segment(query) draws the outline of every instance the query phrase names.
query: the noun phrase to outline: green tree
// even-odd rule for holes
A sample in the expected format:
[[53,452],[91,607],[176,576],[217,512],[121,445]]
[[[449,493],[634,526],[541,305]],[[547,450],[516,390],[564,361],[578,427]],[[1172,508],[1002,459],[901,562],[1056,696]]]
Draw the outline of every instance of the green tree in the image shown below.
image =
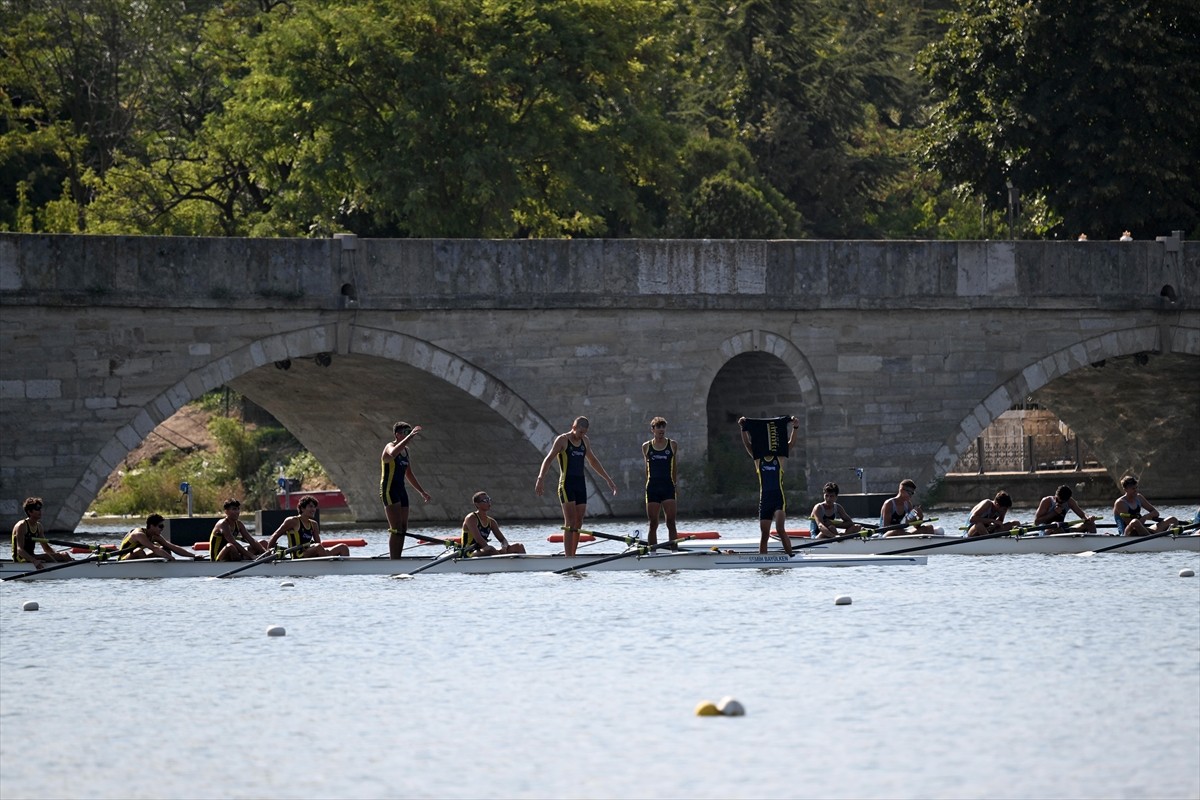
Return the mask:
[[665,24],[665,4],[656,0],[306,0],[294,3],[294,13],[274,18],[248,52],[248,74],[211,129],[214,140],[249,164],[249,178],[270,206],[252,230],[257,233],[322,233],[347,228],[366,235],[435,236],[534,236],[647,234],[658,224],[644,196],[670,190],[673,138],[653,90],[667,59],[659,32]]
[[788,0],[754,0],[734,4],[695,0],[685,30],[691,37],[686,55],[698,91],[684,103],[697,109],[690,118],[714,136],[736,138],[750,150],[758,170],[798,211],[809,234],[824,237],[859,236],[871,233],[864,223],[879,187],[904,163],[888,151],[867,147],[864,132],[875,125],[898,130],[913,125],[920,87],[908,71],[920,42],[913,33],[918,22],[926,23],[918,2],[883,2],[879,0],[821,0],[796,4]]
[[1200,224],[1200,83],[1194,75],[1200,56],[1200,4],[1188,0],[963,0],[944,38],[927,49],[919,62],[937,97],[924,156],[952,184],[964,184],[996,209],[1005,209],[1009,180],[1024,196],[1044,198],[1051,218],[1062,217],[1056,232],[1116,238],[1125,228],[1144,238],[1179,228],[1195,230]]

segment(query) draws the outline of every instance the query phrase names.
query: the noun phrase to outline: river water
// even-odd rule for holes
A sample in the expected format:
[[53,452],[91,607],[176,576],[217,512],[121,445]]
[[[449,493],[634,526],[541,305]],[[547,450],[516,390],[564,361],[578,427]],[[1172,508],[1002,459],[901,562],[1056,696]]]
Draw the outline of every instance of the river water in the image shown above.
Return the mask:
[[[1197,553],[974,557],[931,551],[927,567],[463,576],[427,574],[403,582],[378,577],[295,579],[293,588],[249,572],[232,580],[6,582],[0,585],[0,798],[607,798],[1093,798],[1200,798],[1200,578],[1179,576],[1184,567],[1200,572]],[[684,530],[719,530],[727,537],[756,535],[754,520],[687,520]],[[729,695],[744,704],[745,717],[697,717],[695,705]],[[509,537],[545,553],[550,523],[507,526]],[[383,530],[354,530],[369,541],[365,555],[385,550]],[[603,520],[594,527],[626,534],[645,522]],[[954,531],[966,516],[961,510],[940,515],[939,524]],[[92,530],[117,539],[126,524]],[[287,636],[267,637],[270,625],[283,625]],[[1196,508],[1170,508],[1190,518]]]

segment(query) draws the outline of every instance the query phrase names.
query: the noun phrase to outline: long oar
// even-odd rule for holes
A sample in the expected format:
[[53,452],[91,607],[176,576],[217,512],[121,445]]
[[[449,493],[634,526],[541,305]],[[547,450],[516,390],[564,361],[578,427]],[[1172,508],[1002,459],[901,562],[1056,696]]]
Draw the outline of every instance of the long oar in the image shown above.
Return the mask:
[[899,555],[929,549],[959,545],[968,542],[975,542],[1008,536],[1022,536],[1028,533],[1046,529],[1048,525],[1041,525],[1024,528],[1017,528],[1010,530],[1000,531],[973,537],[953,537],[950,541],[940,542],[896,550],[889,550],[886,555]]
[[271,563],[308,546],[310,543],[302,543],[293,546],[281,551],[276,550],[263,554],[249,563],[245,564],[214,577],[218,579],[231,577],[242,572],[253,568],[262,564]]
[[615,535],[592,530],[581,530],[577,533],[584,534],[589,534],[598,538],[619,542],[629,545],[637,544],[644,546],[651,546],[647,540],[640,538],[640,530],[635,530],[633,536],[625,535],[627,536]]
[[[864,530],[827,538],[814,538],[802,543],[791,542],[793,550],[804,549],[847,540],[854,538],[861,538],[866,539],[873,535],[907,527],[911,523],[897,523],[892,525],[868,529],[864,525]],[[921,522],[934,522],[937,518],[931,518]]]
[[50,572],[110,558],[117,558],[137,548],[132,546],[124,549],[110,552],[106,551],[81,559],[60,563],[38,570],[36,569],[0,579],[4,581],[15,580],[27,577],[41,575]]
[[681,535],[675,542],[667,541],[652,545],[640,545],[636,547],[632,547],[626,551],[621,553],[604,557],[578,565],[555,570],[553,574],[566,574],[634,555],[645,555],[661,548],[666,547],[692,537],[687,535]]
[[452,559],[457,556],[466,556],[477,548],[476,544],[472,543],[468,548],[464,549],[460,547],[451,547],[443,554],[409,573],[402,573],[391,575],[390,578],[401,579],[405,579],[413,577],[418,574],[439,564]]
[[1094,550],[1082,552],[1075,555],[1082,557],[1089,557],[1099,553],[1133,546],[1145,542],[1170,535],[1177,535],[1185,531],[1200,528],[1200,523],[1193,523],[1185,526],[1177,526],[1145,536],[1125,541]]

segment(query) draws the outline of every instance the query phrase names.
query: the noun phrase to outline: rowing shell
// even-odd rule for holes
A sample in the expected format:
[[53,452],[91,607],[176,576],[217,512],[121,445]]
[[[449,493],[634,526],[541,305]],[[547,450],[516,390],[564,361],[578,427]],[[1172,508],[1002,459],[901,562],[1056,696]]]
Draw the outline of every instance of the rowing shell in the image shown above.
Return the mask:
[[[585,571],[687,570],[760,568],[787,569],[810,567],[901,566],[924,565],[927,559],[923,555],[904,556],[851,555],[847,556],[797,554],[790,558],[783,554],[689,552],[655,553],[625,557],[586,567]],[[331,557],[287,560],[260,564],[242,573],[238,577],[313,577],[331,575],[389,575],[411,573],[434,560],[422,557],[407,557],[397,560],[383,558]],[[24,580],[83,578],[136,578],[215,577],[238,566],[238,562],[143,560],[94,562],[32,575]],[[449,559],[422,571],[421,575],[547,572],[573,567],[583,567],[605,555],[590,554],[573,556],[532,554]],[[9,577],[29,571],[28,564],[0,561],[0,577]]]
[[[902,549],[942,543],[955,543],[929,550],[927,554],[952,555],[1077,554],[1116,544],[1123,538],[1137,539],[1103,534],[1066,533],[1017,537],[1004,536],[977,541],[959,536],[929,535],[914,535],[868,538],[856,538],[825,544],[809,545],[812,539],[793,537],[793,543],[804,543],[805,547],[800,552],[815,554],[858,555],[869,554],[884,555]],[[1200,552],[1200,534],[1161,537],[1112,551],[1137,553],[1183,551]],[[758,551],[759,539],[735,539],[716,542],[721,549],[741,552]],[[684,542],[679,545],[687,550],[708,550],[715,545],[711,542]],[[779,552],[780,544],[772,540],[771,548]]]

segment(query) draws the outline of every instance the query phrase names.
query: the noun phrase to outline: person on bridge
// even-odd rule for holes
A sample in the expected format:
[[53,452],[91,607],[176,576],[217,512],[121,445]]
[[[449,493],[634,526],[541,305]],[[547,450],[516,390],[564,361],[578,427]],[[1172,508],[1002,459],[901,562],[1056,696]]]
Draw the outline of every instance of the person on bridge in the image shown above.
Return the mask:
[[[471,497],[476,509],[464,518],[462,526],[462,546],[469,548],[474,544],[473,556],[486,556],[520,554],[526,554],[525,545],[518,543],[509,543],[503,534],[497,521],[489,516],[491,501],[487,492],[479,491]],[[497,545],[491,544],[490,539],[494,533]]]
[[380,491],[389,527],[389,556],[393,559],[401,559],[408,527],[410,504],[405,482],[411,484],[427,504],[432,496],[422,488],[413,470],[407,443],[421,432],[422,428],[399,420],[393,427],[394,439],[383,448],[381,459],[381,484]]
[[[1162,531],[1179,525],[1178,519],[1172,516],[1162,519],[1157,510],[1138,490],[1138,478],[1132,475],[1125,475],[1122,479],[1121,484],[1124,494],[1115,501],[1113,509],[1118,535],[1135,536],[1143,536]],[[1152,527],[1146,523],[1154,523]]]
[[1005,517],[1013,504],[1010,495],[1002,489],[991,499],[982,500],[972,508],[968,522],[967,537],[984,535],[1004,531],[1008,531],[1020,526],[1020,522],[1012,521],[1005,521]]
[[229,498],[223,505],[225,517],[216,523],[210,535],[209,544],[210,559],[214,561],[232,561],[251,560],[255,557],[268,553],[264,543],[253,538],[240,518],[241,502],[235,498]]
[[266,545],[268,550],[274,548],[279,539],[286,537],[288,543],[287,549],[292,551],[291,557],[295,558],[340,556],[350,557],[349,547],[343,542],[328,548],[321,543],[319,524],[315,517],[318,506],[317,498],[306,494],[298,503],[298,514],[286,518],[272,535]]
[[660,516],[664,516],[671,545],[666,549],[677,550],[676,542],[678,537],[676,522],[677,501],[676,493],[677,468],[679,449],[677,442],[666,437],[667,421],[660,415],[651,420],[652,438],[642,445],[642,451],[647,467],[647,476],[645,492],[645,501],[648,524],[647,542],[656,546]]
[[[1098,533],[1095,521],[1096,517],[1087,515],[1073,498],[1073,492],[1068,485],[1060,485],[1053,495],[1042,498],[1035,512],[1034,526],[1047,526],[1047,533],[1070,531],[1092,533]],[[1065,521],[1068,511],[1074,512],[1082,521],[1071,526]]]
[[897,494],[883,503],[880,514],[881,527],[891,527],[883,536],[917,535],[930,536],[937,533],[932,525],[919,523],[925,518],[921,505],[914,505],[912,500],[917,490],[917,484],[911,479],[904,479],[899,484]]
[[543,496],[545,475],[551,463],[557,461],[560,472],[558,495],[563,514],[564,548],[566,556],[574,556],[578,545],[579,533],[583,526],[587,502],[586,465],[590,465],[607,483],[613,495],[617,495],[617,486],[605,470],[592,450],[587,434],[590,424],[586,417],[580,416],[573,421],[570,431],[557,436],[542,463],[535,484],[535,494]]
[[[25,519],[18,521],[12,529],[12,559],[17,562],[32,563],[38,571],[43,568],[43,561],[56,562],[73,561],[72,557],[67,550],[57,551],[53,549],[45,538],[41,520],[44,503],[40,497],[28,497],[24,502],[23,508],[25,515]],[[40,557],[36,554],[36,546],[39,541],[42,547],[42,553]]]
[[162,515],[154,513],[148,516],[144,526],[132,529],[122,540],[117,550],[124,551],[129,550],[120,556],[120,560],[132,560],[150,558],[158,558],[166,560],[175,560],[172,553],[197,561],[202,558],[183,547],[172,543],[163,536],[165,521]]
[[784,471],[788,457],[786,453],[794,446],[800,422],[795,415],[785,419],[790,431],[786,444],[781,448],[763,452],[756,448],[755,438],[751,432],[751,428],[761,428],[762,420],[750,420],[743,416],[738,419],[743,445],[753,460],[760,487],[759,502],[760,543],[759,554],[765,554],[768,550],[772,521],[785,552],[790,556],[795,553],[786,530],[786,500],[783,482]]
[[823,488],[823,501],[815,505],[811,511],[809,525],[811,538],[833,538],[844,532],[838,529],[843,528],[845,534],[856,533],[861,529],[851,516],[837,501],[840,490],[838,484],[834,482],[827,482]]

